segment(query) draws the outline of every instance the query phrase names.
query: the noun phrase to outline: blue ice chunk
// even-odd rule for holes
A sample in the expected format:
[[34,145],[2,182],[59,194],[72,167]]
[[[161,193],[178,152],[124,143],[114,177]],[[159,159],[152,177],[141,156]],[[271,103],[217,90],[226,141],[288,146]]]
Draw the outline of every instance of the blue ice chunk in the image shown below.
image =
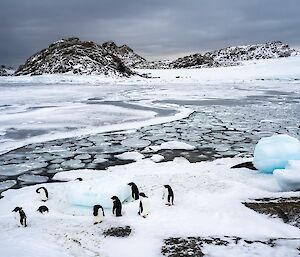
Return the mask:
[[287,135],[275,135],[270,137],[262,138],[257,144],[255,148],[253,164],[259,171],[266,173],[272,173],[276,169],[284,169],[288,163],[289,160],[300,160],[300,143],[298,139]]

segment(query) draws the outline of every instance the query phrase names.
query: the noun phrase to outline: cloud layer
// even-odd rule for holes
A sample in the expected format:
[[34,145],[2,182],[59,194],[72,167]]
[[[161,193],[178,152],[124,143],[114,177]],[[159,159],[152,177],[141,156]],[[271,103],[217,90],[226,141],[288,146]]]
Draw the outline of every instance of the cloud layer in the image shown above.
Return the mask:
[[300,0],[294,0],[285,1],[279,0],[253,0],[249,1],[233,0],[133,0],[127,1],[118,0],[0,0],[0,63],[17,65],[24,62],[28,57],[57,40],[72,36],[76,36],[84,40],[91,40],[101,43],[112,39],[118,44],[127,44],[140,54],[150,59],[171,58],[194,52],[199,52],[221,48],[231,45],[247,44],[279,40],[286,42],[293,46],[300,46],[299,20]]

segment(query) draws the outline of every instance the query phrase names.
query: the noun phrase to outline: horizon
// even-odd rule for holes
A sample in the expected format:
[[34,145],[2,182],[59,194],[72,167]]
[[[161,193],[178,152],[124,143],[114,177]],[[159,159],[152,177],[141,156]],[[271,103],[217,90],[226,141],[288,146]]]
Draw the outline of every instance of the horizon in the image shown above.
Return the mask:
[[112,40],[119,45],[126,44],[132,48],[135,52],[149,60],[171,60],[195,53],[201,53],[233,46],[264,43],[279,40],[296,49],[300,49],[300,37],[298,31],[300,24],[298,13],[300,2],[296,0],[285,2],[277,0],[266,0],[262,1],[256,0],[250,2],[213,0],[208,2],[191,0],[184,2],[179,0],[159,1],[134,0],[129,2],[118,0],[109,1],[105,0],[100,1],[92,0],[87,3],[81,0],[74,0],[43,2],[32,0],[23,1],[17,0],[2,0],[0,4],[0,31],[2,39],[0,43],[0,64],[17,66],[23,63],[32,55],[60,39],[75,36],[83,40],[89,40],[100,43]]

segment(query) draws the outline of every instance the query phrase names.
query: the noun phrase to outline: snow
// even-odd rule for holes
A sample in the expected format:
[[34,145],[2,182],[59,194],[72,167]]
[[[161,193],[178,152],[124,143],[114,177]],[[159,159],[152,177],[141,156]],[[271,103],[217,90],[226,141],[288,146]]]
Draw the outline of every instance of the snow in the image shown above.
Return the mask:
[[[83,181],[72,181],[64,183],[56,183],[46,184],[50,197],[46,204],[50,211],[47,215],[40,216],[36,211],[40,203],[35,197],[35,190],[37,186],[26,187],[18,190],[9,190],[4,193],[4,198],[0,200],[0,225],[2,229],[0,236],[0,245],[2,252],[9,252],[22,247],[26,244],[27,251],[33,252],[34,245],[32,241],[41,246],[47,245],[47,251],[55,253],[60,249],[69,256],[80,256],[84,248],[91,256],[101,255],[114,256],[146,256],[159,257],[163,238],[174,237],[227,235],[259,240],[266,240],[273,237],[288,238],[295,238],[300,237],[300,230],[284,223],[280,220],[261,215],[245,207],[241,202],[255,198],[266,197],[293,196],[295,193],[283,193],[278,186],[274,177],[246,169],[229,169],[233,165],[250,160],[241,158],[233,159],[228,158],[209,162],[190,163],[177,158],[174,162],[155,163],[150,160],[144,159],[134,163],[120,166],[111,167],[106,171],[91,171],[83,170],[67,172],[55,175],[71,181],[76,177],[82,177]],[[137,215],[138,207],[138,201],[123,203],[123,216],[119,218],[113,216],[110,209],[105,210],[106,215],[103,223],[98,226],[92,226],[92,207],[81,207],[73,204],[93,205],[107,193],[106,200],[103,204],[110,203],[108,197],[123,191],[125,199],[125,188],[129,190],[127,184],[133,180],[138,186],[149,198],[151,205],[149,217],[143,219]],[[112,226],[124,226],[129,224],[135,232],[127,238],[121,239],[101,236],[101,231]],[[18,228],[12,216],[11,211],[16,206],[22,206],[28,217],[28,228]],[[171,207],[166,207],[161,199],[164,184],[170,184],[174,190],[175,198],[175,205]],[[259,246],[251,251],[257,251],[258,255],[262,255],[265,249]],[[8,240],[16,237],[22,235],[22,240]],[[272,256],[272,251],[265,256]],[[138,249],[132,246],[139,244]],[[94,195],[89,194],[94,191]]]
[[267,173],[272,173],[276,169],[281,169],[285,168],[289,160],[300,160],[300,143],[298,139],[287,135],[275,135],[270,137],[262,138],[257,144],[255,148],[254,155],[253,163],[256,168],[261,171]]
[[300,161],[289,161],[288,164],[285,169],[278,169],[274,170],[274,176],[281,189],[287,191],[295,191],[300,190]]
[[137,161],[143,159],[144,157],[144,155],[138,152],[134,151],[130,152],[126,152],[115,156],[117,158],[123,160],[133,160]]
[[194,150],[195,148],[195,147],[191,145],[184,142],[174,141],[167,141],[169,142],[162,143],[160,147],[162,148],[160,149],[174,149],[172,150],[176,149],[189,150]]
[[160,162],[164,160],[164,156],[157,154],[156,154],[152,155],[152,157],[150,159],[155,162]]

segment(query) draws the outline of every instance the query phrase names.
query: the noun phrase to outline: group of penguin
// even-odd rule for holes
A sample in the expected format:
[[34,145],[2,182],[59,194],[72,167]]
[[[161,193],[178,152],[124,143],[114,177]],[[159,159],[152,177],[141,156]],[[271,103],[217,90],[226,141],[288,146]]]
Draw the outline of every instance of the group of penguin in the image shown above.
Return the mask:
[[[138,213],[141,217],[145,218],[149,215],[150,207],[149,201],[147,196],[143,192],[139,192],[139,190],[136,184],[132,182],[128,183],[131,189],[131,196],[133,200],[140,200],[139,205],[139,209]],[[165,205],[170,206],[174,204],[174,193],[170,185],[164,185],[164,189],[163,198]],[[16,215],[16,219],[19,226],[27,227],[26,215],[22,207],[15,207],[13,211]],[[105,215],[103,207],[100,205],[94,205],[93,210],[94,224],[102,223]],[[114,216],[118,217],[122,216],[122,204],[120,200],[117,196],[110,197],[113,202],[112,212]],[[39,194],[41,201],[45,202],[48,200],[49,196],[47,189],[44,187],[40,187],[36,189],[36,193]],[[42,205],[36,210],[43,214],[49,212],[48,206]],[[77,180],[82,181],[79,177]]]

